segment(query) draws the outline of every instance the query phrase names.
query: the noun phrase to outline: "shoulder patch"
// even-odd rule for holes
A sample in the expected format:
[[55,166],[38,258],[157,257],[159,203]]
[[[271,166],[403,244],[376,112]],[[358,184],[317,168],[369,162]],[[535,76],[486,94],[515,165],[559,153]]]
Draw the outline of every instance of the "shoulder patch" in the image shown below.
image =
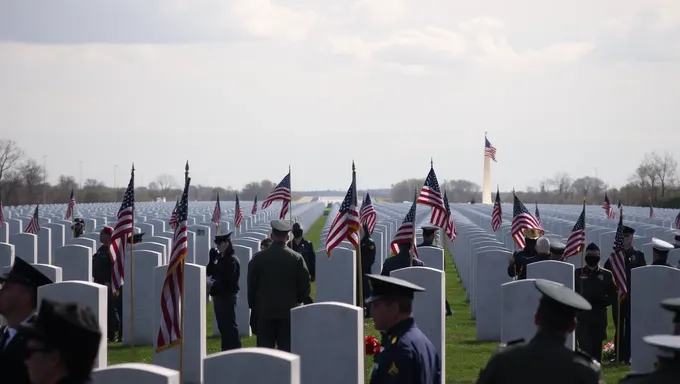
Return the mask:
[[369,250],[374,250],[375,248],[375,247],[372,243],[369,247]]
[[395,376],[399,374],[399,370],[396,365],[395,362],[392,362],[388,370],[388,374],[391,376]]

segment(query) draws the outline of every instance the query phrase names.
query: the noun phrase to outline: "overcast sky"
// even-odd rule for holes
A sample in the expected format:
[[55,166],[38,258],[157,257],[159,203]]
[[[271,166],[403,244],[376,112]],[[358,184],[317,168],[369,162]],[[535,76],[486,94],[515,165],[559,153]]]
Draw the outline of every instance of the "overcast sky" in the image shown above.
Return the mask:
[[601,0],[597,1],[481,0],[470,2],[433,0],[181,0],[51,1],[0,0],[0,138],[13,139],[40,163],[45,155],[51,182],[61,173],[79,177],[79,161],[84,161],[83,176],[113,184],[115,164],[118,185],[125,184],[130,163],[135,161],[139,181],[146,184],[166,172],[182,180],[184,162],[189,159],[194,184],[240,187],[247,182],[267,178],[278,182],[292,165],[292,189],[346,189],[351,179],[351,160],[356,160],[359,188],[385,187],[404,178],[426,176],[432,156],[439,180],[463,178],[482,184],[484,131],[497,149],[498,163],[492,163],[492,185],[522,189],[562,170],[576,176],[596,174],[612,186],[623,184],[647,151],[675,151],[680,145],[680,3],[676,0]]

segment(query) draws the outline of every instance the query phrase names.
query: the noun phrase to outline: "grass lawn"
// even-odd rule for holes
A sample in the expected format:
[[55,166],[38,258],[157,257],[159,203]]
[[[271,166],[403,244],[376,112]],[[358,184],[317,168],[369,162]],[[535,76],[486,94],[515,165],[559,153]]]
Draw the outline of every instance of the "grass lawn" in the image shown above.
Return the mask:
[[[479,342],[475,341],[475,323],[471,318],[469,305],[465,302],[465,293],[460,282],[458,274],[452,264],[449,250],[445,249],[447,266],[446,273],[446,295],[455,315],[446,318],[446,384],[466,384],[475,383],[480,369],[484,367],[490,355],[496,348],[498,343]],[[119,344],[108,344],[109,364],[116,364],[130,361],[152,363],[152,346],[136,347],[133,360],[130,347],[124,347]],[[219,338],[212,337],[212,305],[207,305],[207,353],[212,354],[220,351],[220,343]],[[603,368],[606,383],[615,383],[629,371],[629,367],[605,364]],[[322,229],[328,218],[323,216],[306,231],[306,238],[318,246]],[[372,322],[369,318],[365,324],[365,332],[380,339],[379,335],[372,326]],[[365,362],[367,383],[372,369],[372,358],[368,357]],[[255,337],[242,339],[244,347],[255,347]],[[611,323],[607,332],[611,339],[615,331]]]

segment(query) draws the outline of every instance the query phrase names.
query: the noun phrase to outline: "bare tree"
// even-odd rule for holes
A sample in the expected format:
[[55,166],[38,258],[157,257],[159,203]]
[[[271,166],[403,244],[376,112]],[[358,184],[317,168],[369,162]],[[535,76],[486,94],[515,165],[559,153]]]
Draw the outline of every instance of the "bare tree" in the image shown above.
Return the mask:
[[157,186],[159,192],[162,197],[167,197],[168,192],[173,189],[177,188],[178,185],[176,181],[173,176],[166,174],[162,174],[156,178],[155,183]]
[[678,165],[677,162],[671,154],[667,152],[662,156],[654,152],[650,153],[652,154],[647,155],[645,161],[648,165],[649,170],[658,183],[660,191],[660,196],[664,198],[667,186],[672,185],[675,181],[677,174],[677,169]]
[[565,196],[568,192],[571,187],[573,181],[571,177],[568,173],[564,172],[559,172],[549,181],[560,197],[561,196]]
[[0,184],[1,186],[8,173],[12,171],[17,166],[19,162],[23,157],[24,153],[13,140],[6,140],[2,139],[4,140],[0,140]]
[[19,172],[21,176],[26,187],[28,193],[31,199],[35,198],[37,190],[39,186],[43,185],[45,178],[44,167],[36,162],[34,159],[29,159],[19,166]]

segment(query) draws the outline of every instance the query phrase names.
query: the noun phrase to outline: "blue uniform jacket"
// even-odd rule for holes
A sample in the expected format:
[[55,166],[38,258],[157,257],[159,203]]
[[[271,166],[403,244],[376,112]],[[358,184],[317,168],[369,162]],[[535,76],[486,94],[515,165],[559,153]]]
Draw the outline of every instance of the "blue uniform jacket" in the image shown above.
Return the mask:
[[389,331],[383,335],[381,352],[374,357],[374,365],[369,384],[441,384],[441,365],[440,358],[434,346],[417,326],[413,318],[409,318],[398,323]]
[[[384,261],[381,273],[380,275],[389,276],[392,271],[399,269],[411,267],[410,262],[410,255],[409,251],[403,251],[394,256],[388,258]],[[420,260],[414,257],[412,266],[424,266],[424,263]]]

